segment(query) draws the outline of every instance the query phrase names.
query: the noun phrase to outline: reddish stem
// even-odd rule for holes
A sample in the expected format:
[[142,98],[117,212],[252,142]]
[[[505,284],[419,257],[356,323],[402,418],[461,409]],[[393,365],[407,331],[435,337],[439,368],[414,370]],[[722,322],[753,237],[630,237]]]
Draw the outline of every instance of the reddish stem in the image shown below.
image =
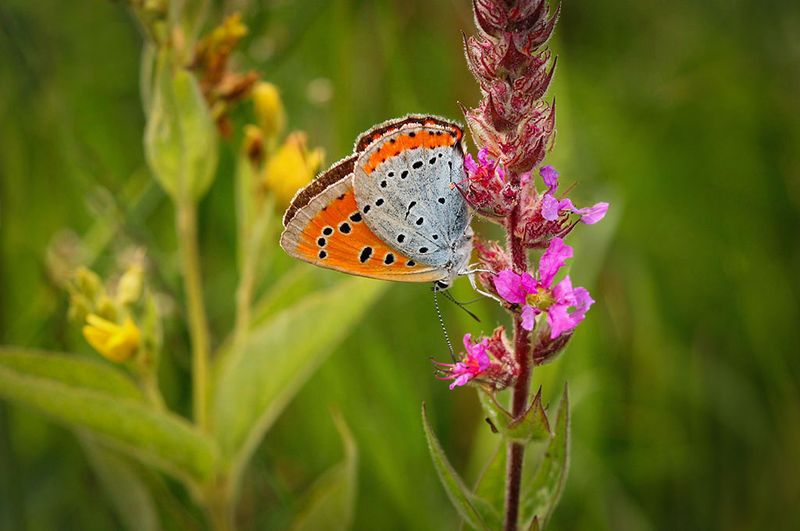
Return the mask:
[[[516,418],[522,415],[526,408],[529,392],[531,372],[530,333],[522,327],[522,319],[519,313],[514,313],[514,352],[515,358],[521,369],[513,390],[512,407],[512,415]],[[522,444],[514,443],[509,443],[506,477],[505,510],[506,508],[504,527],[505,531],[516,531],[518,525],[521,482],[525,448]],[[528,267],[527,255],[521,239],[515,235],[520,215],[520,209],[518,205],[510,215],[508,225],[508,247],[511,253],[514,270],[519,273],[526,272]]]

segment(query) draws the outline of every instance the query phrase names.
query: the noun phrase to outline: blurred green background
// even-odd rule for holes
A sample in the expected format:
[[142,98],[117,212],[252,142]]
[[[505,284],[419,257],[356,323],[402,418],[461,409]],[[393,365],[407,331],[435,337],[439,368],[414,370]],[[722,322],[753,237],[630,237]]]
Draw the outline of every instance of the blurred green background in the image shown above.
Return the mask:
[[[576,232],[573,279],[590,288],[597,302],[562,358],[533,374],[551,402],[568,380],[573,401],[573,468],[552,529],[800,529],[800,109],[800,4],[793,1],[571,1],[565,3],[553,46],[560,59],[551,95],[558,101],[558,139],[548,161],[560,168],[565,183],[579,183],[573,195],[583,204],[607,198],[613,207],[607,220]],[[148,178],[140,142],[144,125],[138,90],[140,35],[121,1],[79,0],[73,2],[8,0],[0,10],[0,343],[60,348],[72,332],[65,319],[67,296],[54,285],[45,252],[64,227],[104,241],[98,212],[118,223],[95,265],[100,270],[112,268],[115,254],[131,243],[146,245],[165,268],[157,280],[167,292],[179,286],[171,205],[155,188],[133,203],[132,196]],[[458,469],[472,479],[493,442],[472,391],[450,391],[433,377],[428,357],[446,352],[426,286],[393,285],[343,346],[322,367],[268,435],[252,464],[239,514],[243,529],[282,529],[296,509],[297,494],[342,454],[329,411],[337,407],[353,429],[360,451],[357,529],[457,529],[456,518],[432,469],[421,429],[420,402],[427,401],[439,436]],[[312,144],[326,147],[329,162],[347,154],[356,135],[378,121],[414,111],[460,118],[457,101],[475,105],[479,94],[463,60],[460,31],[474,31],[467,0],[296,1],[252,2],[245,0],[215,4],[211,20],[238,8],[251,31],[236,60],[281,87],[292,128],[307,130]],[[0,403],[0,529],[114,529],[120,525],[72,434],[35,413]],[[202,205],[201,247],[214,342],[222,341],[232,319],[234,233],[232,171],[237,145],[227,141],[216,181]],[[188,356],[183,328],[173,325],[170,357],[161,374],[170,404],[180,411],[187,395]],[[472,307],[483,319],[476,324],[451,304],[444,307],[451,334],[489,332],[501,315],[483,302]],[[466,280],[454,292],[463,300],[471,297]],[[233,118],[239,129],[250,112],[244,107]],[[274,274],[290,265],[280,256]],[[338,277],[312,270],[326,282]]]

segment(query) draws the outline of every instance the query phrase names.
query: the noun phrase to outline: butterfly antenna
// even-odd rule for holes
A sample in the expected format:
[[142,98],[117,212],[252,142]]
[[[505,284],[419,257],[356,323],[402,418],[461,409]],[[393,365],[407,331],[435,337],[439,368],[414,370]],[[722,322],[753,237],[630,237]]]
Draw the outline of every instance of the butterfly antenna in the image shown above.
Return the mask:
[[478,316],[474,313],[465,307],[469,304],[482,300],[479,298],[474,299],[471,301],[463,302],[459,301],[452,296],[448,291],[442,292],[446,298],[452,302],[466,313],[471,317],[477,322],[481,322]]
[[438,299],[439,288],[434,283],[433,294],[434,305],[438,320],[442,329],[446,343],[447,343],[448,349],[453,362],[456,362],[456,358],[454,350],[440,310]]

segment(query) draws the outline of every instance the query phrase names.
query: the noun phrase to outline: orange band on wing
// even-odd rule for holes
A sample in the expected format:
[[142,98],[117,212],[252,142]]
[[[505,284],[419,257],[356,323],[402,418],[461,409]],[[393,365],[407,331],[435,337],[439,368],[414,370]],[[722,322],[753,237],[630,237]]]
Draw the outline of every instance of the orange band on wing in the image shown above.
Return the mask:
[[421,147],[432,148],[446,146],[452,146],[460,141],[460,130],[452,130],[447,132],[440,130],[422,130],[399,135],[384,142],[369,158],[368,163],[362,167],[366,174],[371,174],[380,163],[407,150]]

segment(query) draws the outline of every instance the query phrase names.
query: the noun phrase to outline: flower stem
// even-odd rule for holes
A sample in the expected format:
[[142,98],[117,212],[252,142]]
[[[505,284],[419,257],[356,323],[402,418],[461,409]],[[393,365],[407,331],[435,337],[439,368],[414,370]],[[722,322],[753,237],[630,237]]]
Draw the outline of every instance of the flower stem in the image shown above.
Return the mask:
[[187,302],[189,325],[192,349],[193,409],[195,422],[202,429],[207,428],[207,388],[209,359],[209,335],[203,295],[198,245],[196,204],[190,201],[181,201],[176,206],[176,227],[181,252],[184,286]]
[[[522,317],[517,312],[514,316],[514,356],[520,368],[519,376],[513,389],[512,406],[511,410],[513,417],[517,418],[523,414],[526,408],[530,384],[531,370],[530,333],[522,327]],[[520,496],[525,447],[518,443],[509,443],[506,476],[505,511],[504,531],[516,531],[518,525]],[[528,263],[527,254],[521,239],[515,235],[520,216],[519,204],[511,213],[507,227],[508,231],[508,246],[512,256],[512,262],[514,270],[519,273],[527,271]]]
[[260,260],[262,256],[262,249],[265,236],[270,231],[273,203],[269,201],[262,206],[262,210],[256,218],[251,228],[242,235],[244,248],[239,284],[236,293],[236,318],[234,326],[234,349],[238,350],[244,347],[250,327],[253,292],[255,287]]

